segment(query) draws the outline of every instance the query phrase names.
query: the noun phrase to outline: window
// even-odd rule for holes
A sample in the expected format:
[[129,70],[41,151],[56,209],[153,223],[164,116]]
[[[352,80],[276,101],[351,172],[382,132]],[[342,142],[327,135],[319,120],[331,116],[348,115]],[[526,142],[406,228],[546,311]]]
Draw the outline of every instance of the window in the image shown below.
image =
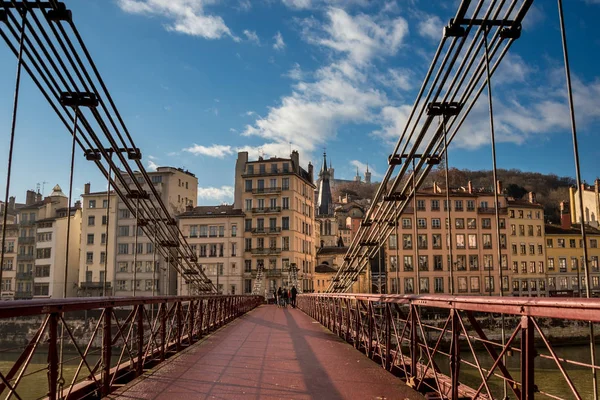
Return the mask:
[[547,238],[546,241],[546,245],[548,248],[552,248],[553,246],[553,239],[551,238]]
[[87,237],[87,244],[90,245],[94,244],[94,234],[88,234]]
[[129,226],[119,226],[118,229],[118,236],[129,236]]
[[455,211],[463,211],[463,201],[461,200],[456,200],[455,203]]
[[95,216],[88,216],[88,226],[94,226],[95,224]]
[[484,234],[482,235],[483,241],[483,248],[486,249],[491,249],[492,247],[492,235],[490,234]]
[[493,270],[493,256],[488,254],[483,256],[484,268],[486,270]]
[[534,255],[535,253],[535,246],[534,244],[530,244],[529,247],[529,253],[530,255]]
[[235,224],[234,223],[231,227],[231,237],[236,237],[237,235],[237,225]]
[[456,269],[459,271],[465,271],[467,268],[467,264],[466,255],[458,255],[457,258],[456,265]]
[[518,210],[518,218],[523,219],[524,214],[523,210]]
[[433,218],[431,221],[431,227],[435,229],[440,229],[441,227],[441,220],[438,218]]
[[412,226],[412,220],[408,218],[403,218],[402,221],[402,227],[406,229],[407,228],[411,228]]
[[505,219],[503,218],[502,218],[498,221],[500,221],[499,226],[501,229],[505,229],[506,227]]
[[[476,249],[477,247],[477,235],[475,234],[469,234],[468,237],[468,244],[470,249]],[[484,236],[485,238],[485,235]]]
[[289,237],[282,237],[282,250],[284,250],[285,251],[290,249],[289,243],[290,243]]
[[474,218],[467,218],[467,228],[470,229],[475,229],[477,228],[476,219]]
[[245,180],[245,191],[247,192],[251,192],[252,190],[252,180]]
[[282,207],[284,210],[289,209],[289,198],[287,197],[283,197],[282,200]]
[[420,278],[420,293],[429,293],[429,278]]
[[456,234],[456,248],[459,249],[464,249],[465,247],[465,235],[463,234]]
[[125,243],[126,244],[121,244],[123,243],[119,244],[118,245],[118,254],[129,254],[129,245]]
[[520,246],[520,254],[522,255],[526,255],[526,245],[523,243],[521,243]]
[[217,237],[218,227],[216,226],[210,226],[209,229],[209,237]]
[[427,220],[423,218],[418,218],[417,221],[417,225],[419,229],[423,229],[427,228]]
[[413,294],[414,292],[414,279],[412,278],[405,278],[404,281],[404,293],[407,294]]
[[391,250],[393,250],[397,248],[397,238],[395,234],[391,234],[388,239],[388,248]]
[[395,256],[390,256],[390,271],[393,272],[397,270],[397,257]]
[[404,258],[404,271],[413,271],[413,260],[412,256],[408,255],[405,255]]
[[537,225],[536,228],[536,236],[542,236],[542,227],[539,225]]
[[442,256],[440,255],[434,255],[434,261],[433,267],[434,271],[442,271],[443,269],[443,265]]
[[591,256],[591,264],[593,272],[599,272],[599,267],[598,256]]
[[252,207],[252,199],[246,199],[245,202],[245,210],[247,211],[251,211]]
[[220,226],[219,227],[219,237],[224,237],[225,235],[225,227],[226,226],[222,225]]
[[417,211],[426,211],[425,202],[425,200],[417,200]]
[[282,230],[288,230],[290,229],[289,218],[290,217],[282,217]]
[[424,235],[420,234],[417,236],[418,242],[417,244],[419,249],[426,249],[428,248],[427,243],[427,235]]
[[519,235],[521,236],[525,236],[525,226],[523,225],[519,225]]
[[479,268],[478,259],[478,255],[469,255],[469,269],[472,270],[478,270]]
[[565,239],[557,239],[557,247],[561,248],[565,248]]
[[432,237],[432,248],[435,249],[441,249],[442,245],[442,241],[441,243],[442,238],[441,234],[433,234]]
[[35,283],[34,286],[34,296],[48,296],[49,294],[49,283]]
[[590,248],[597,248],[598,246],[598,240],[596,239],[590,239]]
[[470,284],[471,292],[476,293],[480,292],[480,284],[479,277],[470,277]]
[[440,205],[439,200],[431,200],[431,210],[434,211],[439,211],[440,207]]
[[250,238],[246,238],[245,241],[245,251],[250,251],[252,248],[252,239]]
[[464,218],[456,218],[455,221],[455,225],[457,229],[464,229]]
[[573,270],[577,270],[578,268],[578,258],[576,257],[571,257],[571,269]]
[[554,258],[548,258],[548,269],[549,271],[553,271],[554,269]]
[[458,277],[457,281],[458,291],[460,293],[464,293],[468,291],[467,280],[467,278],[465,277]]
[[104,264],[106,261],[106,254],[103,250],[100,254],[100,264]]
[[485,276],[484,278],[485,290],[487,292],[493,292],[494,290],[494,277]]
[[40,266],[42,265],[36,265],[35,268],[35,277],[49,277],[50,275],[50,265],[46,265]]
[[528,236],[533,236],[533,225],[528,225]]
[[514,236],[516,235],[516,225],[512,224],[511,225],[511,235]]
[[576,248],[576,240],[574,239],[569,239],[569,247],[572,248]]
[[274,210],[277,208],[277,198],[271,198],[270,201],[270,207],[273,211]]
[[531,273],[535,273],[536,271],[536,265],[535,261],[530,261],[529,264],[529,272]]
[[467,211],[474,211],[475,207],[475,202],[472,200],[467,200]]
[[96,208],[96,200],[89,200],[88,203],[88,208],[90,208],[91,209]]
[[403,234],[403,249],[412,249],[412,235],[410,234]]
[[282,181],[282,190],[289,190],[290,188],[289,182],[289,178],[283,178]]
[[538,253],[540,255],[544,254],[543,253],[543,245],[537,245]]
[[542,274],[542,273],[546,272],[544,270],[544,265],[543,261],[539,261],[538,264],[538,273]]
[[559,272],[566,272],[567,268],[567,262],[566,258],[561,257],[560,259],[559,257]]
[[51,256],[51,248],[43,248],[41,249],[37,249],[37,254],[36,258],[39,259],[43,259],[50,258]]

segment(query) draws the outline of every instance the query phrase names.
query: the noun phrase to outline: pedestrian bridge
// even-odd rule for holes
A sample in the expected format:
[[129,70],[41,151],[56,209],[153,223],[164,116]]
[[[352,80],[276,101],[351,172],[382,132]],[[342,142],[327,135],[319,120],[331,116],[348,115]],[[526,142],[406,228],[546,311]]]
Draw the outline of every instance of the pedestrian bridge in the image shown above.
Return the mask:
[[1,398],[34,399],[40,398],[59,399],[107,398],[140,399],[184,398],[261,399],[473,399],[512,398],[593,399],[595,395],[594,374],[599,368],[589,347],[578,343],[593,342],[588,335],[593,324],[600,322],[600,299],[511,298],[437,295],[303,294],[298,297],[298,309],[265,305],[263,297],[211,295],[184,297],[75,298],[63,300],[3,302],[0,306],[0,326],[2,330],[0,374],[0,394]]

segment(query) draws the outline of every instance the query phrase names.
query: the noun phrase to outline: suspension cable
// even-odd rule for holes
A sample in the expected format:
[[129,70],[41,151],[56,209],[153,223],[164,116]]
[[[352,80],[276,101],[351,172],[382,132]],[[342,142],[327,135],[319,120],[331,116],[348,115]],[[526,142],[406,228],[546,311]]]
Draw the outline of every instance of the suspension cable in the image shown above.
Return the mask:
[[[574,156],[576,177],[578,188],[578,195],[581,233],[583,244],[583,263],[586,286],[585,291],[587,299],[591,297],[591,288],[590,274],[588,262],[588,255],[587,238],[585,226],[583,199],[583,188],[582,184],[576,124],[572,88],[568,50],[564,20],[562,0],[557,0],[560,26],[565,68],[566,80],[572,137]],[[594,399],[598,400],[598,387],[596,367],[596,353],[595,344],[594,325],[590,320],[589,324],[590,338],[590,354],[592,367],[592,373],[593,391]],[[580,287],[582,282],[578,281],[578,291],[581,293]]]
[[21,72],[23,49],[23,43],[26,33],[25,24],[27,13],[24,12],[20,35],[19,50],[17,66],[12,116],[7,172],[5,198],[2,230],[2,234],[0,256],[0,299],[2,295],[3,285],[3,277],[5,250],[6,241],[7,221],[9,202],[10,183],[12,167],[12,160],[14,148],[14,142],[16,127],[16,122],[18,107],[19,94],[20,90]]

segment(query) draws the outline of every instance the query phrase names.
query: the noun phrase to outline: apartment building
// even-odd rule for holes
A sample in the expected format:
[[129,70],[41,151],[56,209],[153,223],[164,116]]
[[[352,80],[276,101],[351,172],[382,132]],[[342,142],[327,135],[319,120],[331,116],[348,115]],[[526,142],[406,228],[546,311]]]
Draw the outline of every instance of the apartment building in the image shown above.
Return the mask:
[[[244,254],[243,248],[244,242],[244,235],[242,230],[245,216],[241,209],[236,209],[228,204],[219,206],[210,206],[188,207],[187,211],[178,216],[179,226],[188,243],[197,258],[197,263],[201,265],[202,270],[218,289],[219,293],[232,295],[251,292],[252,287],[243,288],[244,283],[243,276]],[[185,281],[185,276],[180,276],[180,289],[179,294],[186,295],[190,293]]]
[[81,230],[79,282],[78,296],[86,297],[103,295],[105,276],[107,287],[106,295],[112,296],[116,256],[116,225],[117,196],[113,190],[107,198],[107,192],[91,192],[90,183],[86,183],[82,197],[82,219]]
[[580,188],[571,187],[569,191],[570,196],[569,200],[571,220],[571,224],[581,223],[579,193],[580,190],[583,203],[583,223],[596,228],[600,228],[600,179],[596,179],[593,186],[582,184]]
[[[586,296],[586,284],[583,253],[583,240],[581,234],[581,225],[571,223],[570,207],[569,203],[562,202],[561,207],[561,225],[546,224],[545,229],[547,268],[548,294],[553,297],[561,297]],[[598,244],[600,240],[600,230],[590,226],[585,226],[586,231],[588,258],[588,267],[590,272],[591,292],[594,297],[600,297],[600,269],[599,265],[600,251]]]
[[[0,300],[9,300],[14,299],[16,286],[16,253],[18,236],[19,230],[18,225],[14,223],[15,219],[14,216],[6,216],[11,218],[7,219],[6,234],[6,238],[4,248],[4,258],[2,266],[2,270],[1,293]],[[2,240],[2,223],[0,223],[0,240]],[[0,219],[4,216],[0,214]]]
[[416,210],[412,207],[407,207],[400,219],[397,229],[388,239],[385,250],[388,293],[412,294],[417,293],[450,293],[450,267],[453,271],[455,293],[476,295],[499,294],[499,267],[503,269],[503,284],[505,292],[509,289],[508,262],[506,228],[506,200],[500,198],[500,226],[501,260],[498,260],[497,233],[493,193],[483,190],[474,190],[469,182],[468,188],[451,189],[450,200],[452,231],[452,262],[449,249],[450,232],[447,216],[446,192],[435,184],[430,188],[423,189],[417,193]]
[[[175,295],[178,291],[177,287],[179,283],[175,269],[168,266],[178,261],[174,259],[161,257],[159,252],[155,252],[153,238],[146,236],[142,228],[138,226],[136,247],[136,221],[135,214],[131,212],[121,200],[116,199],[116,249],[114,287],[114,295],[122,296],[162,294]],[[185,212],[187,204],[196,207],[197,201],[198,179],[190,172],[180,168],[164,167],[158,167],[156,171],[148,172],[153,186],[157,191],[172,217]],[[142,186],[142,190],[153,198],[149,187],[141,174],[136,174],[136,179]],[[130,177],[125,176],[126,183],[133,189],[137,187]],[[148,200],[132,200],[133,204],[141,203]]]
[[535,201],[535,193],[529,193],[528,198],[519,200],[511,199],[507,201],[509,235],[508,240],[510,251],[511,275],[512,286],[511,291],[514,296],[542,297],[547,295],[545,261],[546,263],[543,206]]
[[[80,204],[76,203],[75,207],[67,208],[68,198],[57,184],[51,194],[42,200],[42,194],[28,191],[25,205],[20,208],[18,215],[19,228],[17,262],[14,299],[49,298],[63,298],[65,283],[64,277],[66,268],[68,270],[67,297],[75,296],[78,278],[78,268],[81,218]],[[66,261],[67,224],[68,218],[71,218],[69,240],[69,259]]]
[[299,165],[299,152],[293,151],[289,158],[278,158],[274,157],[267,159],[260,157],[254,161],[249,161],[247,152],[239,152],[236,162],[234,208],[241,209],[246,214],[244,222],[244,293],[250,293],[259,268],[265,269],[263,288],[267,293],[272,292],[277,288],[291,285],[289,278],[290,268],[297,268],[299,289],[305,292],[313,289],[312,275],[315,264],[314,224],[315,219],[313,169],[310,162],[306,171]]

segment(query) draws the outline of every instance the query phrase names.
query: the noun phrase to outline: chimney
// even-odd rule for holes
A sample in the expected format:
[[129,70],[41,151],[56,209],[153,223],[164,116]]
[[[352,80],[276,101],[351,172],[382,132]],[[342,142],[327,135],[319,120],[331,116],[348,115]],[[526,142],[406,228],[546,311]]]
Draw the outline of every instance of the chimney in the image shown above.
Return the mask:
[[77,210],[82,208],[81,205],[81,201],[79,200],[77,200],[74,205],[74,209]]
[[84,194],[86,194],[86,195],[91,193],[91,185],[89,182],[84,185]]
[[502,182],[501,180],[497,180],[496,185],[496,190],[499,196],[500,195],[503,193],[503,189]]
[[9,199],[9,203],[8,210],[10,211],[14,211],[15,209],[15,198],[14,196],[10,196]]
[[194,209],[192,202],[189,202],[186,207],[186,212],[190,212],[193,211],[193,207]]
[[569,203],[564,201],[560,203],[560,207],[561,227],[563,229],[570,229],[571,227],[571,219]]
[[468,181],[468,193],[470,194],[474,193],[473,192],[472,182],[470,181]]
[[31,190],[27,190],[26,195],[26,205],[30,205],[36,202],[36,192]]
[[299,172],[299,154],[297,150],[293,150],[291,154],[292,166],[293,171],[297,173]]
[[529,192],[528,195],[528,199],[529,203],[533,203],[532,204],[536,203],[536,194],[533,192]]
[[312,182],[313,182],[313,167],[312,163],[309,162],[308,167],[309,180]]
[[41,193],[36,193],[35,196],[35,201],[38,202],[42,201],[43,198]]

